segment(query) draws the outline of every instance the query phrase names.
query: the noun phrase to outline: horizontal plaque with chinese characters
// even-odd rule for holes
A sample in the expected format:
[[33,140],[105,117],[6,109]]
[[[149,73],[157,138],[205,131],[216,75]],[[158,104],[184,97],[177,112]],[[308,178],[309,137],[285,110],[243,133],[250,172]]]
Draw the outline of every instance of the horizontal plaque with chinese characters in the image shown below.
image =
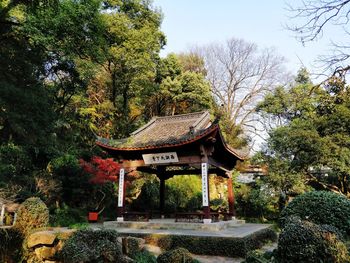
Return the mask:
[[163,153],[147,154],[143,154],[142,156],[145,163],[146,164],[155,164],[170,163],[174,163],[179,162],[178,157],[176,152],[167,152]]

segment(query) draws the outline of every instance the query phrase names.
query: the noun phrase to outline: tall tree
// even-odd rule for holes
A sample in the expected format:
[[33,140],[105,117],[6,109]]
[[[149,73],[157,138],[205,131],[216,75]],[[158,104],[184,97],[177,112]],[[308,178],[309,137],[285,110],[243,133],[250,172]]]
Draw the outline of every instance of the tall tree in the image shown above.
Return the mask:
[[102,69],[106,74],[105,84],[108,89],[108,95],[110,100],[115,108],[115,113],[118,120],[118,124],[114,123],[116,130],[114,135],[123,137],[127,135],[135,128],[134,117],[131,109],[134,103],[133,99],[141,94],[145,86],[149,85],[155,77],[157,61],[159,60],[159,52],[165,43],[165,36],[160,30],[160,26],[162,19],[161,14],[151,6],[150,1],[136,0],[119,1],[106,1],[103,14],[107,27],[106,37],[108,41],[105,47],[105,60],[102,64]]
[[241,39],[228,39],[225,44],[219,44],[215,43],[207,46],[196,48],[195,52],[204,58],[207,74],[207,78],[209,82],[217,104],[221,106],[221,110],[229,124],[230,130],[234,125],[240,130],[254,132],[257,126],[254,119],[255,107],[258,101],[262,99],[265,94],[273,89],[284,80],[283,59],[281,56],[276,55],[275,51],[271,49],[266,49],[260,50],[255,44],[247,42]]
[[268,142],[266,154],[273,159],[283,161],[289,174],[302,174],[305,180],[312,186],[318,189],[325,189],[340,192],[348,196],[350,187],[349,180],[350,173],[349,169],[350,165],[349,152],[350,134],[348,117],[350,117],[349,88],[341,79],[332,78],[325,84],[321,86],[314,86],[309,83],[298,83],[287,91],[281,96],[282,92],[267,96],[267,100],[261,104],[260,110],[268,114],[284,118],[283,125],[271,130]]
[[158,65],[156,82],[153,86],[153,89],[149,91],[146,104],[146,113],[149,117],[157,115],[170,115],[188,113],[212,108],[213,102],[209,84],[202,72],[195,70],[200,68],[204,61],[196,57],[196,60],[191,62],[192,67],[188,67],[190,63],[188,62],[193,59],[193,55],[189,54],[182,54],[179,56],[174,54],[170,54],[165,58],[160,60]]

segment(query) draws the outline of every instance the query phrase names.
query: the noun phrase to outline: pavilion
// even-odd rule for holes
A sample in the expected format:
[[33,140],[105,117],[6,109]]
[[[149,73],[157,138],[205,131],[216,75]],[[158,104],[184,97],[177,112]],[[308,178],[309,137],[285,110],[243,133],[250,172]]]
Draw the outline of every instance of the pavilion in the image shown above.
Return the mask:
[[162,216],[164,211],[165,191],[165,181],[170,178],[176,175],[201,175],[202,179],[202,191],[203,219],[203,223],[211,223],[210,206],[209,179],[209,175],[214,174],[222,177],[227,178],[227,183],[229,210],[228,212],[233,218],[235,215],[234,202],[234,197],[231,172],[235,167],[238,161],[245,159],[235,150],[230,147],[226,144],[222,135],[217,121],[211,121],[209,111],[193,113],[162,117],[155,117],[146,124],[131,134],[131,136],[125,139],[115,140],[100,138],[97,141],[97,145],[107,152],[121,164],[119,184],[117,221],[123,221],[125,197],[125,187],[124,178],[127,173],[133,171],[137,171],[149,173],[157,175],[160,181],[160,212]]

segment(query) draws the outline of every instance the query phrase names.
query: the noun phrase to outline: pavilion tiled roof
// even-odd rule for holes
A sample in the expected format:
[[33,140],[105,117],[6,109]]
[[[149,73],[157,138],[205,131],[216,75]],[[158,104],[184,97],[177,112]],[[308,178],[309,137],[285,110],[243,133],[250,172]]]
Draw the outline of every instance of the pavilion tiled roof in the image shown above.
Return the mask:
[[97,143],[117,149],[128,149],[149,148],[166,145],[173,145],[192,140],[207,134],[217,128],[217,125],[213,124],[210,119],[210,113],[207,111],[193,113],[161,117],[155,117],[146,124],[131,134],[131,136],[123,139],[115,140],[99,138]]

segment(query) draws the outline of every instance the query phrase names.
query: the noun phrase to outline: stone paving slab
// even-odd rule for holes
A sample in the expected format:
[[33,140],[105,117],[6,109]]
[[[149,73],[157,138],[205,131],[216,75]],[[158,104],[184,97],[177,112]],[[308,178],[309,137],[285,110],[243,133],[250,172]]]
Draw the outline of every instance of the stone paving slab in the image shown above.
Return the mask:
[[200,230],[178,229],[141,229],[125,228],[117,227],[106,225],[104,225],[104,228],[108,228],[115,229],[120,233],[125,234],[152,234],[175,235],[195,236],[212,237],[236,237],[241,238],[249,235],[257,231],[268,228],[272,225],[269,224],[243,224],[238,226],[230,228],[225,229],[220,231],[206,231]]

